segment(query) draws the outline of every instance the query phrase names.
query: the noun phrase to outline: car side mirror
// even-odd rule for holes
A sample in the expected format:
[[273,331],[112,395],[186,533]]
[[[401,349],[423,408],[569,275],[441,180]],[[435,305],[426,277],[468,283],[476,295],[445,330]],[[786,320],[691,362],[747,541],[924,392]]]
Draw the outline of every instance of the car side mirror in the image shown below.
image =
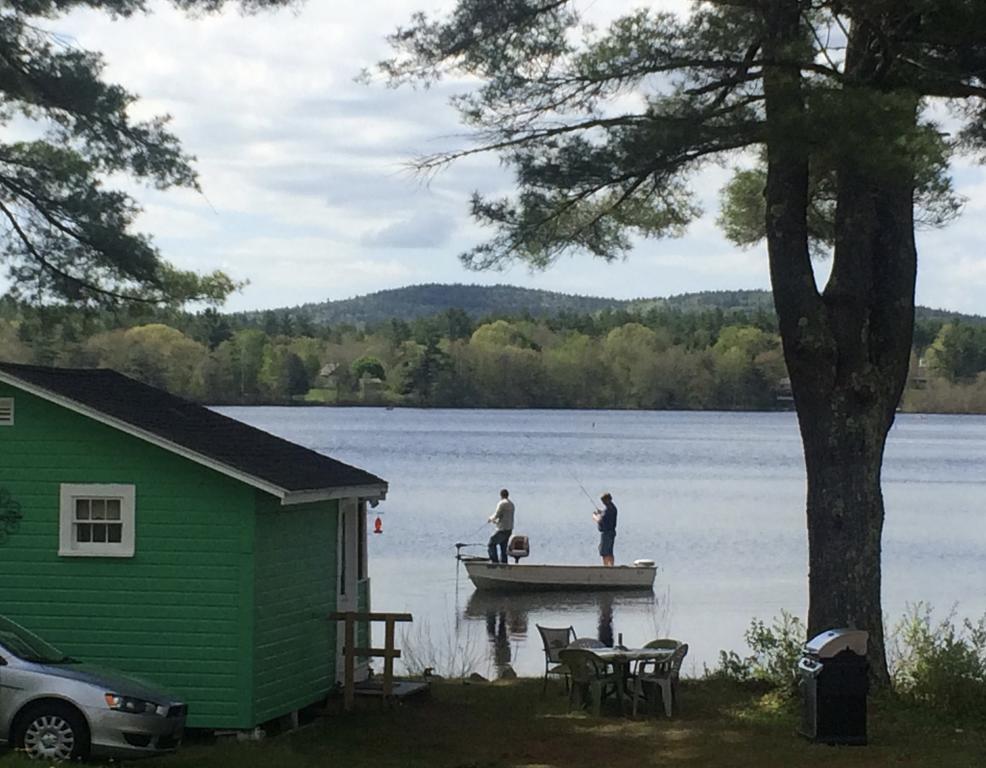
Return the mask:
[[6,666],[7,664],[6,658],[0,657],[0,667]]

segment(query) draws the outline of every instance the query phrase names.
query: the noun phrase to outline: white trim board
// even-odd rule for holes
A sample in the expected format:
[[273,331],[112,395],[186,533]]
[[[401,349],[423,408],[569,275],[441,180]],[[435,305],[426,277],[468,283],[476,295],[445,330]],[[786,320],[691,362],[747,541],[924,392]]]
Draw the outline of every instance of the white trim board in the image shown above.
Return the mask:
[[168,451],[277,497],[284,506],[341,498],[356,497],[381,500],[385,498],[388,488],[387,483],[292,491],[228,465],[91,407],[23,380],[4,371],[0,371],[0,381],[80,414]]

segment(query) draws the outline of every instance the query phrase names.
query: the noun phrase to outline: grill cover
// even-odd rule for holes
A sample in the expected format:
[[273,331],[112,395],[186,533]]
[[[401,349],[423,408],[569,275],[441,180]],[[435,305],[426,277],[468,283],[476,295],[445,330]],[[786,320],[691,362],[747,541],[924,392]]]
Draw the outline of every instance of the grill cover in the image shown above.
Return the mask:
[[830,630],[821,633],[808,641],[804,648],[805,653],[820,659],[832,658],[846,649],[860,656],[866,656],[867,650],[868,632],[861,630],[842,628]]

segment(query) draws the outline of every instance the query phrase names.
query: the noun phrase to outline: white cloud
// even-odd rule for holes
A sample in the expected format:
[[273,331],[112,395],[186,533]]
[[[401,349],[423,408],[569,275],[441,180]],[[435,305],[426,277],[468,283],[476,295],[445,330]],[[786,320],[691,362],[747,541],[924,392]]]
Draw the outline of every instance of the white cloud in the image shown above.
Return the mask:
[[143,211],[137,221],[137,228],[142,231],[167,232],[169,237],[187,240],[193,240],[218,234],[223,229],[214,212],[183,208],[172,205],[150,203],[145,205]]
[[436,248],[446,245],[450,240],[455,225],[451,217],[434,212],[425,212],[391,224],[377,231],[365,234],[362,239],[362,243],[370,247],[380,246],[402,248]]
[[[402,262],[385,254],[377,259],[367,259],[357,251],[343,247],[331,240],[311,237],[299,238],[284,237],[276,238],[260,237],[242,240],[215,253],[220,266],[239,278],[248,277],[251,284],[229,302],[232,310],[271,306],[285,306],[324,300],[325,287],[340,283],[351,286],[353,294],[371,292],[381,284],[416,282],[410,276],[413,272]],[[273,302],[260,301],[261,296],[274,298]]]

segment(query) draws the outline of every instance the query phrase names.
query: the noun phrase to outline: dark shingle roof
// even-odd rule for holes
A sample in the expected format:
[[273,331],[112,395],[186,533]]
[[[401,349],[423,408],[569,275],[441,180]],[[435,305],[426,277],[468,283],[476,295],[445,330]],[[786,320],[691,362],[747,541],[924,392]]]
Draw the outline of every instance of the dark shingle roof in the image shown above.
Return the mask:
[[186,450],[288,492],[324,490],[352,486],[385,485],[385,481],[372,474],[268,433],[107,369],[67,369],[0,363],[0,372],[23,382],[144,431]]

